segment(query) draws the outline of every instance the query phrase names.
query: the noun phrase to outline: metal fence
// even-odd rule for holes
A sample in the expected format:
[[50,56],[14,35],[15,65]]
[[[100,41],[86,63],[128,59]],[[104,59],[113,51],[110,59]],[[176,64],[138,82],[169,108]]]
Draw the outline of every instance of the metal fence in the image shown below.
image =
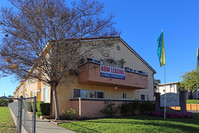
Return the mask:
[[36,97],[28,98],[24,98],[21,96],[20,98],[16,98],[0,97],[0,132],[22,133],[24,132],[29,133],[35,133],[36,125]]

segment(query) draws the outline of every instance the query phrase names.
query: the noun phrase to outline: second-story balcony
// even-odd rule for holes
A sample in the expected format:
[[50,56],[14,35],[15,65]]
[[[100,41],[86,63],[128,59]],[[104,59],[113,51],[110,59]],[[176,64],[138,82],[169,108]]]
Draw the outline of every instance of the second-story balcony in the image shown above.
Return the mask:
[[80,71],[79,76],[79,83],[85,84],[89,84],[107,86],[120,87],[134,89],[147,89],[148,87],[148,76],[145,74],[140,74],[136,72],[125,71],[125,69],[118,68],[101,65],[98,63],[88,62],[84,64],[82,64],[79,68]]

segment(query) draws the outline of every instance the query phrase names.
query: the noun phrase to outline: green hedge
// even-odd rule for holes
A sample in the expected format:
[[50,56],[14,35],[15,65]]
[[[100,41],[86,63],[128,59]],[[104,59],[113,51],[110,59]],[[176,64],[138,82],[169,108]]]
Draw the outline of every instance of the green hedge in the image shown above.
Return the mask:
[[118,108],[114,106],[116,105],[110,101],[105,101],[105,106],[104,107],[100,112],[104,114],[106,117],[114,117],[117,112]]
[[41,111],[42,115],[50,115],[50,103],[41,103],[40,106]]
[[127,115],[125,116],[131,115],[135,115],[137,113],[144,113],[152,111],[156,110],[155,109],[155,104],[154,102],[144,101],[134,101],[132,102],[124,103],[119,107],[120,109],[120,113],[123,115]]
[[[50,103],[44,103],[43,101],[40,101],[36,102],[36,112],[40,112],[38,113],[36,114],[43,115],[50,115]],[[32,101],[31,104],[32,106],[31,106],[33,110],[33,103]]]
[[189,99],[191,100],[186,100],[186,104],[199,104],[199,100],[196,100],[192,99],[194,100]]
[[14,102],[10,99],[0,99],[0,106],[8,106],[8,103]]
[[50,115],[50,103],[45,103],[41,101],[36,103],[37,112],[41,112],[41,115]]
[[37,112],[41,112],[41,104],[45,104],[44,103],[43,101],[39,101],[37,102],[36,103],[36,108]]

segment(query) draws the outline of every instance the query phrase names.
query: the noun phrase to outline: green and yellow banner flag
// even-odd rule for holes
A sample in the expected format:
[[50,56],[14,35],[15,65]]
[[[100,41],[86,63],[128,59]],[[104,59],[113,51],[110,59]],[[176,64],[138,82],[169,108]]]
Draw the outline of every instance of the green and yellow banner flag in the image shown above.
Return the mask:
[[162,33],[158,36],[157,40],[158,44],[157,54],[159,59],[160,65],[161,66],[165,65],[165,54],[164,41],[163,30]]
[[199,49],[197,49],[197,73],[199,73]]

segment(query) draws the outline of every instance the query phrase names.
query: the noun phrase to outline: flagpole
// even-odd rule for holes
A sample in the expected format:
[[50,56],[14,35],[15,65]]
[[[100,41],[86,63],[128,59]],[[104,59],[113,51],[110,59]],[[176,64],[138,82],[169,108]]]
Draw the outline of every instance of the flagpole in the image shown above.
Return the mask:
[[[164,64],[164,79],[165,85],[166,83],[166,68],[165,63],[166,65],[165,60],[165,53],[164,42],[163,29],[161,33],[158,37],[157,40],[158,44],[158,48],[157,53],[159,59],[160,65],[161,68]],[[164,110],[164,119],[166,119],[166,85],[165,86],[165,95]]]
[[198,88],[198,70],[197,73],[197,81],[196,94],[196,113],[198,113],[198,90],[197,92]]
[[198,47],[197,49],[197,65],[196,69],[197,75],[197,81],[196,94],[196,113],[198,113],[198,67],[199,67],[198,65],[199,61],[198,63],[199,59],[199,56],[198,58],[199,54],[198,51],[199,53]]
[[[164,119],[166,119],[166,85],[165,86],[165,97],[164,110]],[[166,65],[164,65],[164,79],[165,85],[166,83]]]

